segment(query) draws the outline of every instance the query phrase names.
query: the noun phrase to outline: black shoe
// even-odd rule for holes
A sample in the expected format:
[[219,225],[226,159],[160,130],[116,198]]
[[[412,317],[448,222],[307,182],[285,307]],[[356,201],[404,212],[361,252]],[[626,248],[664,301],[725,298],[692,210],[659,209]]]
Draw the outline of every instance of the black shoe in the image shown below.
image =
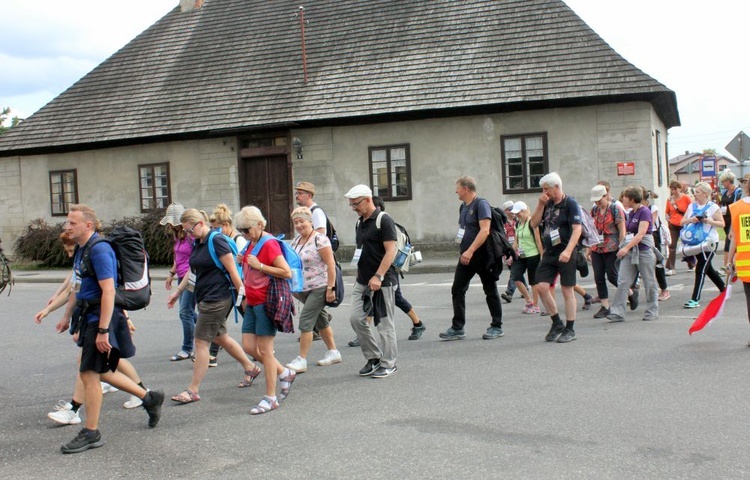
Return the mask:
[[555,324],[553,323],[551,328],[545,338],[545,342],[553,342],[557,340],[563,332],[564,328],[563,324]]
[[411,332],[412,332],[410,336],[409,335],[408,340],[418,340],[422,335],[426,329],[426,327],[423,323],[421,326],[413,326]]
[[146,397],[144,397],[142,406],[146,411],[149,417],[148,424],[150,428],[156,427],[160,419],[161,413],[161,408],[164,401],[164,393],[160,390],[152,390],[147,393]]
[[638,307],[639,303],[639,290],[637,289],[633,289],[633,294],[628,296],[628,300],[630,305],[630,310],[634,310]]
[[576,340],[576,336],[574,330],[566,328],[565,328],[562,333],[557,340],[557,343],[568,343],[572,341]]
[[61,452],[65,454],[82,452],[91,448],[97,448],[102,446],[104,442],[99,431],[97,430],[92,431],[85,428],[80,430],[80,431],[72,441],[61,446]]
[[463,329],[455,330],[451,327],[444,332],[439,332],[439,337],[444,340],[460,340],[465,338],[465,332]]
[[351,347],[360,347],[360,342],[357,336],[355,339],[349,342],[348,341],[348,346]]
[[372,378],[384,378],[389,376],[395,374],[397,370],[397,366],[395,364],[393,367],[389,368],[382,366],[381,366],[372,374]]
[[380,367],[380,359],[370,359],[367,363],[359,372],[359,376],[369,376],[376,372]]
[[501,294],[501,298],[507,303],[511,303],[512,301],[512,296],[510,295],[506,292],[506,293]]
[[599,319],[604,318],[608,315],[610,314],[610,310],[606,307],[602,306],[598,312],[594,314],[593,318]]

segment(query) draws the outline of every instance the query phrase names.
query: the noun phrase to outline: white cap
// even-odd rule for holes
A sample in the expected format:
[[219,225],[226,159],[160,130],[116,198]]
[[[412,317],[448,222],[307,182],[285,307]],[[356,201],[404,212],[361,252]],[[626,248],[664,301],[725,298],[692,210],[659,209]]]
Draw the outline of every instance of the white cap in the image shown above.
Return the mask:
[[528,207],[526,203],[522,201],[518,201],[513,204],[511,211],[511,213],[516,214],[524,210],[528,210]]
[[600,199],[606,195],[606,187],[603,185],[597,185],[591,189],[591,193],[590,200],[595,202],[600,200]]
[[345,195],[345,197],[351,199],[363,197],[372,197],[372,191],[368,186],[363,184],[359,184],[351,188]]
[[512,201],[507,201],[503,204],[502,209],[505,210],[511,209],[514,205],[514,202]]

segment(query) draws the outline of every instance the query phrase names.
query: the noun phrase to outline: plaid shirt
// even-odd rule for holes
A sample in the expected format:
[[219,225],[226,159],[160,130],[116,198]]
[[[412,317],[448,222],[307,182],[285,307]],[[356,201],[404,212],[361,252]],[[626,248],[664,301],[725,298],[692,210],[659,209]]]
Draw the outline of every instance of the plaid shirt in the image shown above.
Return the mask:
[[285,279],[269,276],[269,281],[266,299],[264,306],[265,312],[272,321],[279,332],[286,333],[294,333],[294,327],[293,316],[295,312],[294,304],[289,283],[289,281]]

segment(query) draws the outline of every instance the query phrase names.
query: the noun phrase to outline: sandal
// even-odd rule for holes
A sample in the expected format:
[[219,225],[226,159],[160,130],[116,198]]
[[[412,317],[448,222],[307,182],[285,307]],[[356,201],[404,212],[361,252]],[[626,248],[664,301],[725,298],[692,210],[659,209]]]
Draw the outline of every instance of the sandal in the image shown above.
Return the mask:
[[250,387],[261,372],[261,368],[256,365],[254,370],[245,370],[244,373],[246,378],[237,385],[238,388],[245,388]]
[[296,372],[290,370],[289,376],[283,377],[279,377],[279,379],[281,386],[279,397],[281,401],[285,400],[289,395],[292,384],[297,376]]
[[187,404],[195,402],[200,401],[200,396],[196,393],[192,392],[190,389],[186,389],[185,391],[177,395],[171,397],[171,400],[180,404]]
[[183,350],[181,350],[170,358],[170,361],[174,362],[179,361],[186,360],[193,357],[193,355],[191,352],[187,352]]
[[253,415],[262,414],[275,409],[279,408],[279,403],[275,400],[270,399],[269,397],[265,396],[259,403],[259,404],[254,407],[250,410],[250,414]]

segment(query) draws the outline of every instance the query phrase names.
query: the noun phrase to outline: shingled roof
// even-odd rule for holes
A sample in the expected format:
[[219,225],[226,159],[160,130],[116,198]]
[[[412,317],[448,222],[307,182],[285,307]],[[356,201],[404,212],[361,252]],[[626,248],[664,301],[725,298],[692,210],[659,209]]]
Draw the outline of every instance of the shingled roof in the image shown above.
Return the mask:
[[0,156],[73,150],[186,138],[194,138],[283,126],[314,126],[353,123],[632,101],[649,101],[668,128],[679,124],[675,93],[622,58],[561,0],[314,0],[305,4],[308,83],[304,83],[299,21],[295,18],[300,0],[206,0],[202,8],[184,13],[177,7],[9,133],[0,137]]

